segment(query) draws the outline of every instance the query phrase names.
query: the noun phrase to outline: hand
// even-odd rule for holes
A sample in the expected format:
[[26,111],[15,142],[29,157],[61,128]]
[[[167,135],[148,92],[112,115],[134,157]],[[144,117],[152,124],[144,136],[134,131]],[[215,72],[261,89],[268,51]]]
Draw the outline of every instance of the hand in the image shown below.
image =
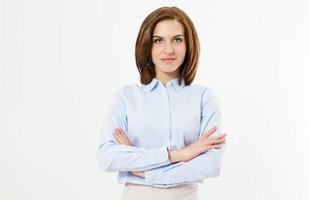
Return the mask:
[[[114,131],[114,136],[116,140],[119,144],[131,146],[133,146],[132,144],[121,128],[120,129],[116,128]],[[132,174],[136,176],[143,177],[144,177],[144,172],[142,171],[137,171],[133,172],[132,170]]]
[[136,176],[143,177],[144,179],[144,172],[142,171],[138,171],[134,172],[132,171],[131,173]]
[[221,144],[225,141],[226,134],[223,134],[211,137],[209,136],[212,134],[216,131],[216,127],[213,127],[203,134],[203,136],[198,140],[190,145],[180,150],[176,150],[173,155],[177,154],[174,157],[174,161],[172,157],[173,162],[179,161],[183,161],[184,162],[188,161],[201,154],[211,149],[217,149],[221,148]]
[[120,128],[116,128],[114,131],[114,136],[117,142],[120,144],[131,146],[133,146],[129,139],[128,138],[125,134],[123,130]]

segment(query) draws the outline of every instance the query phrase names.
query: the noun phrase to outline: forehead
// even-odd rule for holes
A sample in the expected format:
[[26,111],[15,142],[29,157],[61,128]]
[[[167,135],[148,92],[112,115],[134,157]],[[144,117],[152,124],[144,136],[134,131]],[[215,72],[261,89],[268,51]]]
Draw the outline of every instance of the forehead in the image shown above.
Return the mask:
[[184,33],[184,29],[183,25],[176,20],[166,20],[159,22],[156,26],[154,30],[153,35],[158,36],[167,37],[171,37],[177,35],[183,35]]

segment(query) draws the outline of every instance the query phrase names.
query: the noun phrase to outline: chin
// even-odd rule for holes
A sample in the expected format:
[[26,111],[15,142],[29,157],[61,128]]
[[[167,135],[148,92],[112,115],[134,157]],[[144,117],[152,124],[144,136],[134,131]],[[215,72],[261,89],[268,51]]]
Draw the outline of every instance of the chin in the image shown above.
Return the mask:
[[171,73],[177,71],[179,67],[172,67],[168,66],[168,67],[159,68],[162,72],[167,73]]

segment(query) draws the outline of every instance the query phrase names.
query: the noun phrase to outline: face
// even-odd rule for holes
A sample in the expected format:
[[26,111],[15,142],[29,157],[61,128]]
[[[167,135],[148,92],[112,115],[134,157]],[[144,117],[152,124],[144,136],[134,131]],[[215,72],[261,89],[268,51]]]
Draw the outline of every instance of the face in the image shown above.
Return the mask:
[[155,71],[156,69],[157,76],[167,76],[173,78],[178,77],[180,66],[183,62],[185,57],[186,51],[185,39],[184,34],[184,27],[178,21],[174,20],[166,20],[159,22],[156,26],[154,31],[152,40],[153,44],[152,51],[152,60],[155,66]]

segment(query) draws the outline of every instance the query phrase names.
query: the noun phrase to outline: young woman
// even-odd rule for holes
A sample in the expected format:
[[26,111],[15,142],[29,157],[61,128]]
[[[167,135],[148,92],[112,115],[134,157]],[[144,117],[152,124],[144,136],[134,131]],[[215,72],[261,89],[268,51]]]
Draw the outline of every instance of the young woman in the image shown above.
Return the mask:
[[156,199],[165,200],[198,200],[198,183],[202,183],[204,178],[216,177],[220,174],[221,158],[226,134],[222,134],[220,122],[221,118],[218,102],[211,88],[192,84],[197,70],[199,55],[199,43],[196,31],[191,20],[183,11],[176,7],[162,7],[149,14],[142,24],[137,38],[135,55],[137,67],[140,74],[140,85],[127,85],[117,90],[113,97],[106,117],[102,127],[101,138],[97,153],[99,165],[102,170],[110,172],[118,171],[118,183],[125,183],[121,198],[123,200]]

